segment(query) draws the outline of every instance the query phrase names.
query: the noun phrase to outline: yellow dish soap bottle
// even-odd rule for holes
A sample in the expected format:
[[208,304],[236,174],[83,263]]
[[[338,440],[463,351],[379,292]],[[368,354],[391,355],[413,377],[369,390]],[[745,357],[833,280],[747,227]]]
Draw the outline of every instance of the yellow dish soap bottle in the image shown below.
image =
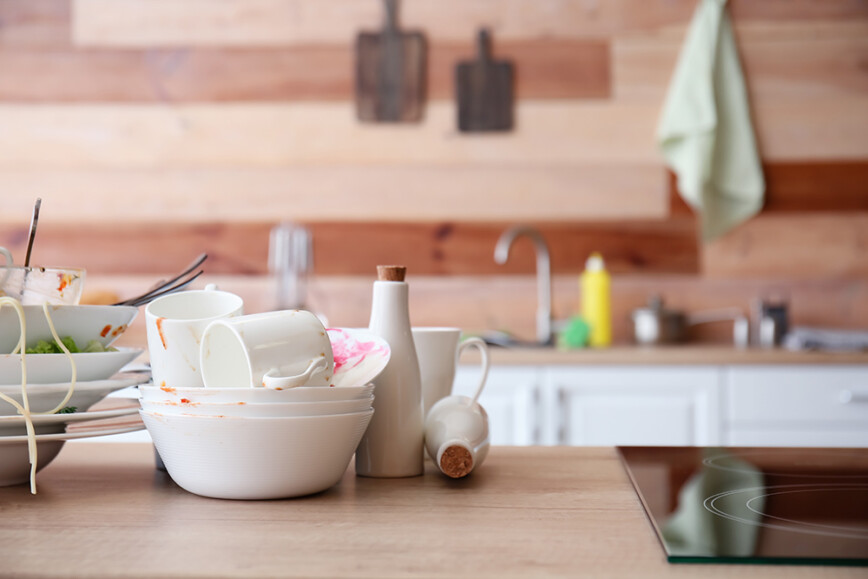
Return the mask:
[[580,283],[581,297],[581,316],[590,327],[589,343],[590,347],[604,347],[610,345],[612,341],[611,310],[611,282],[609,273],[605,270],[605,264],[601,254],[594,252],[587,260],[585,270],[581,275]]

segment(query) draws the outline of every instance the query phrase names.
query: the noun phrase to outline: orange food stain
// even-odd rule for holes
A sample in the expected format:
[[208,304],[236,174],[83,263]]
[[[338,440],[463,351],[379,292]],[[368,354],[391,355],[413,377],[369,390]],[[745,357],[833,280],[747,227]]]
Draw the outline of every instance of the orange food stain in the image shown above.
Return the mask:
[[102,337],[106,337],[109,333],[113,327],[109,324],[107,324],[102,330],[100,333],[101,338]]
[[160,317],[156,319],[156,324],[163,348],[167,349],[166,339],[164,335],[162,326],[165,318]]
[[62,294],[63,290],[70,284],[72,277],[68,274],[58,274],[59,282],[58,286],[57,291]]
[[177,392],[175,388],[166,386],[166,385],[165,381],[162,381],[160,389],[163,391],[169,393],[173,393]]
[[116,329],[112,331],[112,337],[116,337],[125,331],[127,327],[127,325],[121,325],[116,328]]
[[190,400],[185,398],[181,398],[180,401],[183,404],[189,404],[190,402]]

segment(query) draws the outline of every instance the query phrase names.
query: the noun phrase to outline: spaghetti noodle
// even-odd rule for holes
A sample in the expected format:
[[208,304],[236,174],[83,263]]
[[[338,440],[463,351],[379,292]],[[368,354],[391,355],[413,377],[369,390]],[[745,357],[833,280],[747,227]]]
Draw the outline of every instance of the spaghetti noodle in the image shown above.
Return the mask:
[[69,388],[65,397],[59,405],[50,411],[34,413],[30,411],[26,385],[27,381],[26,372],[26,319],[24,310],[19,300],[4,295],[0,300],[0,310],[5,305],[11,306],[17,313],[20,325],[20,335],[17,347],[13,350],[12,354],[20,353],[22,403],[0,392],[0,398],[11,404],[24,418],[28,439],[28,451],[31,468],[30,479],[31,493],[36,495],[36,475],[38,460],[35,429],[32,420],[32,415],[53,414],[63,409],[73,394],[77,375],[75,362],[69,351],[59,338],[49,313],[49,307],[48,303],[43,303],[43,311],[53,337],[70,362],[71,366],[71,379]]

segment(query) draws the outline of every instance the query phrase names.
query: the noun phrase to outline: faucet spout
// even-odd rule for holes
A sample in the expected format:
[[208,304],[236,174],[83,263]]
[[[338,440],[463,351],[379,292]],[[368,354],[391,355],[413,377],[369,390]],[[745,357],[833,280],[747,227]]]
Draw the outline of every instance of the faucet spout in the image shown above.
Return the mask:
[[549,249],[541,233],[537,230],[531,227],[520,225],[509,228],[501,235],[496,244],[494,255],[495,263],[504,264],[508,261],[511,246],[518,237],[525,236],[531,239],[535,247],[538,302],[536,317],[537,341],[542,344],[549,345],[553,342],[552,329],[551,265]]

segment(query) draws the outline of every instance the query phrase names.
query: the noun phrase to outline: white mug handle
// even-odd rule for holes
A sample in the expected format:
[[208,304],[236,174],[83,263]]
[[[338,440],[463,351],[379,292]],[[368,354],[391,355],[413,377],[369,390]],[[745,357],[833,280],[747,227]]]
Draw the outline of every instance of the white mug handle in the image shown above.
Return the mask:
[[307,383],[312,375],[327,368],[328,362],[325,357],[320,357],[311,361],[306,370],[300,374],[295,376],[276,376],[279,370],[275,368],[267,372],[263,377],[262,383],[264,387],[276,390],[281,390],[293,388]]
[[473,403],[476,403],[486,383],[489,370],[489,362],[488,349],[486,343],[481,339],[476,337],[472,337],[462,341],[458,348],[458,358],[466,348],[474,347],[479,350],[481,357],[481,362],[482,374],[475,394],[472,399]]

